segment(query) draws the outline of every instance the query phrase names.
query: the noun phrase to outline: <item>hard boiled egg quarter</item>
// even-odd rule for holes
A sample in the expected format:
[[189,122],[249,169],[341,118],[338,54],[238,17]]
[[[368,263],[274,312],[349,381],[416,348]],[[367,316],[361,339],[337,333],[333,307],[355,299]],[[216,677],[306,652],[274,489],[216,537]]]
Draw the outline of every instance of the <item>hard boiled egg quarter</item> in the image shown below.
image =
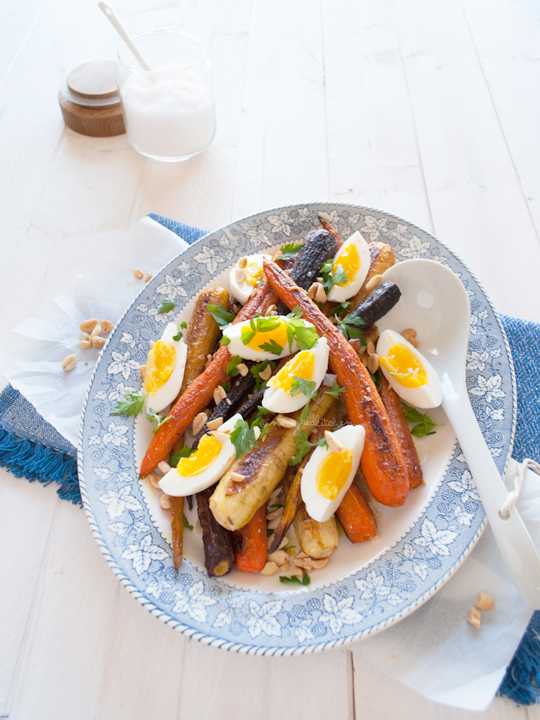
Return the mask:
[[221,425],[216,434],[205,434],[201,439],[197,449],[189,457],[180,459],[176,468],[172,468],[159,482],[160,488],[169,495],[179,497],[188,496],[208,488],[220,479],[230,467],[235,458],[236,450],[230,439],[230,434],[241,415],[236,414],[231,418]]
[[370,264],[370,257],[369,246],[357,230],[343,245],[334,258],[333,267],[333,276],[340,267],[347,274],[347,281],[343,283],[338,283],[330,288],[328,295],[328,300],[339,302],[343,302],[356,294],[360,289],[366,278]]
[[301,482],[301,494],[307,511],[311,518],[319,522],[325,522],[335,513],[352,482],[358,468],[364,444],[365,434],[364,428],[359,425],[347,425],[332,433],[333,437],[344,447],[340,452],[332,452],[329,447],[317,447],[305,467]]
[[314,389],[318,389],[324,379],[328,366],[329,350],[326,338],[320,338],[311,349],[298,352],[292,359],[287,362],[281,370],[268,381],[262,402],[263,407],[275,413],[291,413],[303,407],[309,400],[303,392],[298,392],[293,396],[294,389],[293,384],[296,378],[307,380],[315,383]]
[[178,334],[178,326],[170,322],[166,327],[160,340],[156,342],[149,352],[146,367],[146,374],[144,384],[144,389],[148,394],[145,400],[145,409],[147,413],[151,409],[157,413],[173,402],[180,390],[183,381],[186,359],[187,347],[182,337],[178,340],[172,339]]
[[442,392],[440,380],[436,370],[419,351],[397,332],[390,330],[385,330],[378,339],[377,350],[381,368],[390,385],[403,400],[411,405],[421,408],[431,408],[439,406],[442,401]]
[[234,296],[241,304],[245,304],[254,288],[258,286],[259,282],[263,276],[263,260],[271,261],[272,257],[267,254],[255,254],[247,256],[246,261],[246,265],[241,269],[238,264],[230,271],[230,284],[231,290]]
[[[228,349],[233,356],[237,355],[244,359],[259,361],[266,360],[273,360],[284,357],[297,351],[297,344],[293,340],[292,349],[289,347],[286,318],[279,316],[272,317],[260,317],[235,324],[231,324],[224,329],[223,335],[229,339]],[[302,321],[305,327],[314,327],[310,322]]]

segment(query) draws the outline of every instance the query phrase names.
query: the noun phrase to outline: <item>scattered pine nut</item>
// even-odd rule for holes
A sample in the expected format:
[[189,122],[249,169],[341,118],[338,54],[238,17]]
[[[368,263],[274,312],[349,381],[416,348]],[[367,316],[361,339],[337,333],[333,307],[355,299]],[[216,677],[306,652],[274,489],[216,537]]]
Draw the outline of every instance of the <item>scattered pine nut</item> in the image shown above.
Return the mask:
[[305,552],[301,551],[298,551],[300,552],[296,553],[295,557],[299,559],[304,559],[308,557],[309,557]]
[[82,340],[88,340],[90,339],[90,335],[87,333],[83,333],[82,338]]
[[469,612],[467,619],[469,623],[478,629],[481,624],[481,612],[473,606]]
[[216,431],[212,431],[212,433],[211,433],[216,440],[220,443],[222,444],[228,440],[229,436],[225,433],[221,432],[218,430]]
[[205,369],[208,367],[211,362],[213,358],[212,354],[208,354],[207,357],[206,363],[205,365]]
[[307,573],[311,572],[313,568],[312,561],[310,557],[300,558],[297,556],[293,559],[293,563],[298,567],[304,569]]
[[223,423],[223,419],[224,418],[220,417],[208,422],[207,425],[208,429],[214,431],[212,430],[217,430]]
[[312,559],[312,563],[313,569],[321,569],[325,567],[328,563],[328,558],[324,558],[320,559]]
[[233,304],[233,311],[236,315],[239,311],[239,306],[235,304]]
[[319,277],[317,277],[316,280],[317,282],[322,284],[324,281],[323,277],[321,276]]
[[143,380],[146,378],[146,365],[141,365],[139,369],[140,375]]
[[280,567],[287,563],[289,559],[288,553],[282,550],[278,550],[273,553],[268,555],[268,561],[274,562]]
[[220,405],[219,404],[222,400],[226,398],[226,393],[223,387],[222,386],[218,386],[214,391],[213,396],[214,401],[216,405]]
[[383,277],[382,275],[374,275],[367,283],[366,282],[365,289],[370,292],[376,288],[380,283]]
[[156,473],[150,473],[147,477],[151,484],[154,488],[159,488],[159,484],[160,478]]
[[133,274],[136,279],[143,279],[145,275],[145,273],[139,269],[133,269]]
[[165,461],[161,461],[158,465],[159,470],[165,475],[166,474],[171,470],[171,466]]
[[106,341],[106,339],[102,337],[98,336],[94,336],[91,341],[93,347],[96,348],[101,348],[105,345]]
[[361,356],[361,362],[367,367],[368,356],[369,357],[365,351]]
[[150,281],[152,279],[153,275],[149,272],[145,274],[144,281],[146,283]]
[[232,401],[228,398],[225,398],[226,403],[230,406],[232,405]]
[[486,611],[491,610],[495,606],[495,602],[492,596],[482,591],[480,591],[475,602],[475,608]]
[[245,281],[246,273],[244,269],[236,268],[235,272],[235,276],[236,280],[238,283],[242,283]]
[[415,347],[421,343],[417,339],[417,333],[415,329],[411,328],[407,328],[400,333],[405,340]]
[[65,357],[65,358],[62,363],[62,369],[66,372],[68,372],[74,369],[77,363],[77,359],[75,355],[71,354],[70,354]]
[[265,314],[267,316],[271,316],[276,310],[277,312],[277,308],[275,304],[271,304],[267,310]]
[[261,380],[265,381],[269,380],[272,374],[272,369],[270,365],[270,363],[263,371],[259,373],[259,376]]
[[366,366],[373,375],[378,369],[380,364],[379,356],[375,353],[368,356],[367,364]]
[[266,515],[266,520],[271,521],[275,519],[280,517],[283,513],[283,508],[277,508],[271,512]]
[[240,483],[244,482],[246,478],[246,476],[239,474],[241,473],[232,472],[231,475],[231,479],[233,482]]
[[88,361],[86,361],[83,363],[87,366],[88,365]]
[[331,431],[325,430],[325,438],[327,442],[329,449],[332,452],[339,453],[345,448],[334,435]]
[[239,269],[243,269],[246,267],[247,263],[247,258],[246,256],[242,256],[237,262],[237,265]]
[[284,564],[280,566],[280,572],[283,573],[288,573],[291,568],[291,563],[288,559]]
[[289,545],[289,538],[286,536],[285,536],[280,544],[278,548],[278,550],[280,550]]
[[318,304],[322,304],[326,303],[327,299],[327,295],[325,290],[322,284],[321,285],[319,282],[317,291],[315,296],[315,300]]
[[257,426],[256,425],[253,429],[254,435],[256,441],[260,438],[261,432],[260,428]]
[[310,299],[314,300],[318,290],[319,284],[318,282],[314,282],[310,287],[308,290],[308,295]]
[[98,324],[98,320],[95,318],[93,319],[87,320],[81,323],[80,326],[80,330],[85,333],[91,333]]
[[371,355],[375,353],[375,346],[373,342],[371,341],[369,341],[367,345],[367,351],[368,355]]
[[106,334],[110,332],[113,328],[114,324],[107,320],[101,321],[101,325],[102,333]]
[[259,573],[263,575],[270,576],[275,574],[280,570],[275,562],[267,562],[264,567]]
[[207,416],[204,412],[200,412],[194,419],[192,425],[192,431],[191,433],[193,437],[197,436],[205,424],[207,420]]
[[168,510],[170,509],[170,500],[169,495],[168,495],[164,493],[161,497],[160,500],[160,504],[163,509]]
[[276,419],[277,424],[284,428],[289,429],[296,427],[297,423],[293,418],[287,417],[283,415],[278,415]]
[[78,347],[82,349],[87,349],[91,347],[92,345],[92,343],[88,340],[82,340],[78,343]]
[[243,363],[241,363],[237,365],[237,369],[241,376],[243,377],[247,376],[247,375],[249,371],[248,366]]
[[90,335],[90,339],[94,338],[92,337],[100,336],[102,331],[101,325],[97,324],[92,331]]
[[258,292],[258,288],[256,286],[251,292],[249,297],[250,299],[254,297]]

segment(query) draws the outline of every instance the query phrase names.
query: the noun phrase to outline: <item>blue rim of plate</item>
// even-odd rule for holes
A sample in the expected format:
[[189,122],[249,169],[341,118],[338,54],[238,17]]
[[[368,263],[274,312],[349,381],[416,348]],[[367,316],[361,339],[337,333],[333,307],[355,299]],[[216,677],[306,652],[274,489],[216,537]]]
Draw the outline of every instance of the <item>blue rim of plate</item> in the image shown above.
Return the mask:
[[288,243],[319,227],[318,213],[324,214],[343,237],[359,229],[367,240],[391,243],[399,260],[421,257],[444,263],[460,276],[471,298],[471,319],[467,381],[472,404],[499,471],[503,474],[511,455],[516,423],[516,384],[510,348],[499,317],[476,278],[451,250],[424,230],[389,213],[353,205],[323,202],[281,207],[252,215],[208,234],[171,261],[140,292],[115,327],[96,364],[83,405],[78,444],[78,466],[81,494],[91,528],[102,552],[118,579],[145,608],[170,626],[206,644],[236,652],[261,655],[292,655],[331,649],[379,632],[411,614],[444,585],[469,555],[486,526],[485,515],[465,460],[457,443],[445,473],[431,499],[406,533],[382,554],[349,576],[316,590],[304,589],[274,593],[240,590],[183,563],[177,576],[174,572],[170,547],[151,520],[138,482],[133,453],[133,420],[108,415],[125,387],[138,387],[138,367],[146,360],[147,341],[156,336],[165,321],[156,313],[164,294],[176,296],[178,312],[212,277],[233,263],[242,254],[261,252],[270,245]]

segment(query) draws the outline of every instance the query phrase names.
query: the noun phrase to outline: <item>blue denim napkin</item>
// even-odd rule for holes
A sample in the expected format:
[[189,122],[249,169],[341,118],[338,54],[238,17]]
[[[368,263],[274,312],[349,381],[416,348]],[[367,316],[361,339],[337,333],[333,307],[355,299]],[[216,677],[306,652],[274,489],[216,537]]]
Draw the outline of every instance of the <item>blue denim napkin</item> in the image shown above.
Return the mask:
[[[44,484],[59,483],[58,496],[77,504],[81,504],[77,474],[76,449],[51,425],[43,419],[30,403],[14,387],[8,386],[0,395],[0,466],[8,468],[15,476],[39,481]],[[501,319],[507,334],[513,357],[516,375],[518,416],[513,456],[518,463],[527,457],[538,458],[538,438],[540,434],[540,374],[536,361],[540,354],[540,324],[502,315]],[[524,706],[540,702],[540,612],[535,612],[498,691]],[[206,231],[151,213],[149,217],[158,222],[190,244],[207,235]]]

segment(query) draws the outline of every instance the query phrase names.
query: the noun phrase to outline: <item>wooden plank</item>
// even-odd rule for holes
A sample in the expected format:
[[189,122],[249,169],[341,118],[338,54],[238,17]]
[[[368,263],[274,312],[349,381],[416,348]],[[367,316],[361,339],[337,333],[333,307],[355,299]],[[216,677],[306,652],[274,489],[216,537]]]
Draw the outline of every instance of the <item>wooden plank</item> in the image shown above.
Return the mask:
[[[426,0],[411,0],[406,4],[394,2],[397,24],[435,231],[438,237],[454,249],[480,278],[499,310],[533,319],[540,319],[540,295],[535,291],[540,263],[540,249],[537,232],[530,215],[498,118],[495,113],[461,5],[457,0],[440,0],[436,5]],[[520,284],[520,293],[508,292],[509,282]],[[519,253],[515,248],[515,238],[519,238]]]
[[7,3],[3,9],[3,21],[0,26],[0,82],[6,75],[21,49],[44,4],[43,0],[28,0],[23,3]]
[[527,3],[502,0],[464,0],[464,7],[474,42],[489,89],[522,189],[527,201],[538,232],[540,232],[540,178],[538,170],[540,166],[540,129],[538,121],[540,114],[540,23]]
[[394,213],[430,231],[432,227],[407,85],[404,73],[391,0],[371,0],[361,3],[338,3],[324,0],[323,26],[329,173],[331,198],[336,201],[357,203]]

